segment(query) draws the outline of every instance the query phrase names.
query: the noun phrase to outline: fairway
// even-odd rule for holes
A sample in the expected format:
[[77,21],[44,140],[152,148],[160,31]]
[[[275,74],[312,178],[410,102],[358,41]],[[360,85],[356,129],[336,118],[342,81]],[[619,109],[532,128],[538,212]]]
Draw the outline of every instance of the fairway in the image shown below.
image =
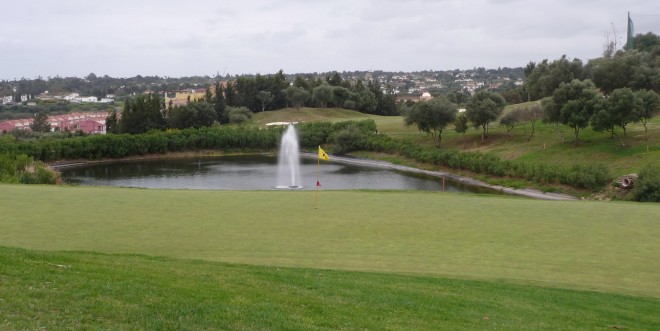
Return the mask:
[[333,191],[319,193],[319,208],[315,209],[314,192],[286,191],[216,191],[128,189],[122,188],[10,185],[0,185],[0,246],[56,251],[67,250],[113,253],[131,253],[249,264],[437,275],[471,279],[500,280],[564,288],[587,289],[660,298],[660,224],[660,204],[544,201],[497,196],[483,196],[417,192]]

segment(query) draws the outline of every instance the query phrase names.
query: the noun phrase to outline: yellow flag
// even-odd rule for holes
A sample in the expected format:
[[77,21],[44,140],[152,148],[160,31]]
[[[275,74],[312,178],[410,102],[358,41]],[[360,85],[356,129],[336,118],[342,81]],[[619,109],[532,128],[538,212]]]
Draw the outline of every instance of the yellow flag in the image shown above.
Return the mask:
[[319,159],[323,159],[327,161],[329,161],[329,157],[325,151],[319,146],[318,153],[318,157]]

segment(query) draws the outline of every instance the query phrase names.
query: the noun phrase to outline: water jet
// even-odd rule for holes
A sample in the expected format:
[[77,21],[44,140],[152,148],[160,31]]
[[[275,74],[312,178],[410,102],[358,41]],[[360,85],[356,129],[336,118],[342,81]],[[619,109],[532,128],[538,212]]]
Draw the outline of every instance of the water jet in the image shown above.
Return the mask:
[[274,188],[281,189],[300,189],[304,187],[301,185],[300,164],[300,159],[299,142],[297,132],[293,124],[290,123],[282,137],[278,157],[277,184]]

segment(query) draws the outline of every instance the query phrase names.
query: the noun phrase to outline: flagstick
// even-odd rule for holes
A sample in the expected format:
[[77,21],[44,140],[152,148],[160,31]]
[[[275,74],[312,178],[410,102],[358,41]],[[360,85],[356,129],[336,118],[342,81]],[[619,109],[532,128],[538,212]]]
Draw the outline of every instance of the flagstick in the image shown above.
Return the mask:
[[318,209],[319,205],[318,195],[319,181],[320,163],[320,157],[317,156],[317,166],[316,183],[316,187],[315,191],[316,199],[316,205],[315,209]]

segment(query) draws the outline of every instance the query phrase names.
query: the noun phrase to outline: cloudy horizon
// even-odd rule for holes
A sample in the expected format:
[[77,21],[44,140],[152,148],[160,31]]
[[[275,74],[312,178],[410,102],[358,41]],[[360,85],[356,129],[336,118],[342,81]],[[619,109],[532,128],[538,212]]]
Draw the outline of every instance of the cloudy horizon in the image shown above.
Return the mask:
[[26,0],[4,4],[5,14],[0,22],[0,80],[43,77],[68,76],[83,77],[90,73],[115,77],[152,76],[156,75],[173,77],[235,74],[274,73],[281,69],[287,74],[355,70],[411,71],[511,67],[524,67],[529,61],[553,60],[565,55],[585,60],[601,56],[607,33],[613,39],[612,24],[620,46],[625,42],[627,13],[631,13],[637,33],[660,32],[660,9],[655,1],[567,1],[477,0],[470,2],[454,0],[337,0],[320,2],[299,0],[225,2],[202,0],[185,2],[165,0],[94,2],[79,0],[52,1]]

